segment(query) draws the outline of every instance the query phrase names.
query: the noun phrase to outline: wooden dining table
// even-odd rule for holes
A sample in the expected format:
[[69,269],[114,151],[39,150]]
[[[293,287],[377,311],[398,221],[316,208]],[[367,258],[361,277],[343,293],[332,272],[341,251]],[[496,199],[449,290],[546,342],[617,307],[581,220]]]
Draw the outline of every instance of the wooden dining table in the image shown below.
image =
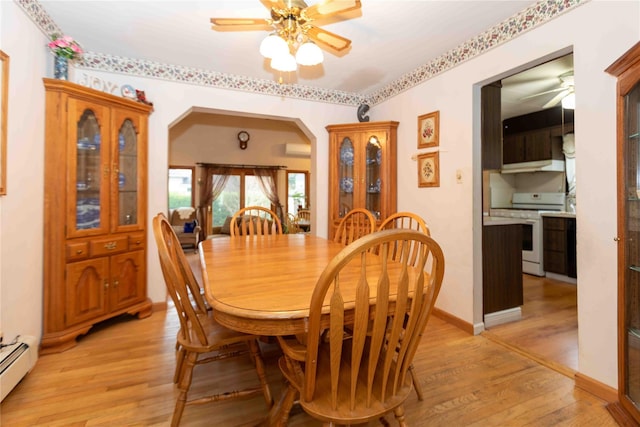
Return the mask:
[[[343,245],[314,235],[292,234],[261,236],[242,236],[226,239],[210,239],[200,243],[200,252],[205,298],[212,308],[215,319],[223,326],[245,333],[266,336],[300,335],[306,333],[311,296],[318,279],[331,260],[343,249]],[[341,287],[346,309],[345,318],[350,317],[349,308],[350,301],[355,299],[355,291],[360,271],[360,261],[357,256],[353,264],[341,270]],[[377,278],[380,273],[379,262],[375,256],[367,257],[367,281],[370,276],[371,298],[375,299]],[[280,426],[282,401],[271,409],[266,424]],[[387,271],[391,277],[391,293],[394,293],[393,277],[400,274],[401,267],[398,262],[387,265]],[[414,269],[410,269],[409,275],[417,274]]]

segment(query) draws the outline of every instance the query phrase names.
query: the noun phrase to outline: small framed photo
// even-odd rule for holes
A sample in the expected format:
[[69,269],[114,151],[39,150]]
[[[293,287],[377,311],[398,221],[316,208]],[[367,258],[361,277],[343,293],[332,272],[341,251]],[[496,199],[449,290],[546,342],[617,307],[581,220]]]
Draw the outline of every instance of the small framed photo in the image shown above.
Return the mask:
[[418,149],[424,148],[435,147],[439,146],[439,111],[435,111],[418,117]]
[[432,152],[418,155],[417,159],[418,171],[418,187],[439,187],[439,152]]

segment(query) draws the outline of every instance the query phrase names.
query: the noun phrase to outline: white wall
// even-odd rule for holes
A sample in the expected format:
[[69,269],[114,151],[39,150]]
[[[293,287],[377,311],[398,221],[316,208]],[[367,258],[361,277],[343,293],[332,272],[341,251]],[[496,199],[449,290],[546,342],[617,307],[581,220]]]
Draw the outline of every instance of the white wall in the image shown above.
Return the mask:
[[1,1],[0,6],[1,12],[0,25],[0,47],[10,58],[10,71],[8,109],[7,184],[7,195],[0,198],[0,302],[0,324],[4,333],[5,342],[19,334],[40,337],[42,330],[43,224],[44,184],[43,180],[44,96],[43,76],[52,75],[53,59],[46,49],[47,39],[32,23],[14,2]]
[[[513,70],[556,52],[573,48],[577,102],[575,113],[577,168],[577,185],[578,268],[579,372],[617,389],[616,314],[617,277],[616,256],[616,180],[615,79],[604,72],[605,68],[640,39],[640,3],[592,1],[550,22],[387,101],[373,108],[376,119],[380,117],[401,122],[398,132],[399,210],[414,210],[428,221],[432,234],[442,245],[447,264],[444,283],[437,306],[445,311],[482,327],[481,268],[481,170],[480,159],[479,86],[511,74]],[[416,181],[416,163],[410,158],[416,151],[416,116],[435,110],[440,110],[440,188],[418,189]],[[462,171],[463,184],[455,183],[456,170]]]

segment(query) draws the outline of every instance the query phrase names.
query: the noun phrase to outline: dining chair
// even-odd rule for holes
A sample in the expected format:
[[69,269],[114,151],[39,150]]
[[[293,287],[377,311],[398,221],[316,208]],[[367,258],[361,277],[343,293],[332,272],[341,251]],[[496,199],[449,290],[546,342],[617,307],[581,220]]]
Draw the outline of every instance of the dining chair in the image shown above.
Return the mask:
[[[405,426],[403,405],[412,389],[412,377],[408,371],[441,287],[444,273],[444,256],[438,243],[426,234],[413,230],[394,229],[375,232],[359,239],[346,247],[332,259],[318,279],[311,297],[308,322],[308,333],[303,341],[287,337],[278,337],[283,353],[278,364],[288,383],[286,393],[281,400],[285,419],[297,396],[304,411],[326,424],[357,424],[380,418],[393,411],[399,426]],[[405,246],[404,257],[411,252],[407,247],[414,246],[421,255],[415,268],[406,261],[397,263],[388,257],[388,251],[397,245]],[[372,248],[380,247],[380,256],[373,253]],[[347,283],[357,284],[355,291]]]
[[[423,218],[418,215],[411,212],[398,212],[392,214],[382,222],[378,229],[379,231],[387,229],[412,229],[430,235],[430,231]],[[413,386],[419,401],[424,401],[424,396],[421,384],[417,377],[413,364],[408,367],[412,375],[413,382]],[[399,247],[392,247],[389,253],[390,259],[395,260],[402,260],[402,254]],[[410,254],[406,259],[410,266],[415,264],[419,255],[415,252]]]
[[299,220],[301,220],[309,222],[311,219],[310,217],[311,215],[309,210],[302,209],[297,212],[296,217]]
[[233,237],[243,235],[258,235],[283,234],[281,222],[277,215],[269,209],[259,206],[248,206],[237,211],[232,217],[231,221],[230,236]]
[[366,209],[360,208],[355,208],[347,213],[342,219],[337,228],[333,240],[346,246],[359,238],[375,231],[376,221],[372,213]]
[[[177,346],[176,369],[173,382],[178,384],[179,393],[172,417],[171,426],[178,426],[186,405],[198,404],[235,398],[240,398],[263,394],[269,409],[274,404],[266,377],[264,364],[257,341],[258,337],[229,330],[216,322],[211,311],[207,310],[202,294],[177,237],[165,215],[161,213],[153,217],[153,228],[155,240],[157,244],[161,267],[167,289],[177,311],[180,323],[180,328],[177,335]],[[194,366],[248,354],[254,364],[258,376],[259,386],[226,392],[190,400],[187,397],[192,381]]]
[[301,233],[302,229],[298,226],[297,222],[297,218],[291,213],[288,213],[286,218],[285,221],[286,221],[285,225],[286,233],[289,234],[294,234]]

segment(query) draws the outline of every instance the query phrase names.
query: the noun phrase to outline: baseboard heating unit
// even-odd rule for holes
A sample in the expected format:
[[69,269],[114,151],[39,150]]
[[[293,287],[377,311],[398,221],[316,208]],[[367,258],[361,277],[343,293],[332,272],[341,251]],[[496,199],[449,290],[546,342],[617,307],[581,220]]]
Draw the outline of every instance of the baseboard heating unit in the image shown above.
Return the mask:
[[0,401],[2,401],[9,393],[35,365],[38,357],[38,348],[36,338],[31,336],[19,336],[15,343],[6,346],[0,349]]

